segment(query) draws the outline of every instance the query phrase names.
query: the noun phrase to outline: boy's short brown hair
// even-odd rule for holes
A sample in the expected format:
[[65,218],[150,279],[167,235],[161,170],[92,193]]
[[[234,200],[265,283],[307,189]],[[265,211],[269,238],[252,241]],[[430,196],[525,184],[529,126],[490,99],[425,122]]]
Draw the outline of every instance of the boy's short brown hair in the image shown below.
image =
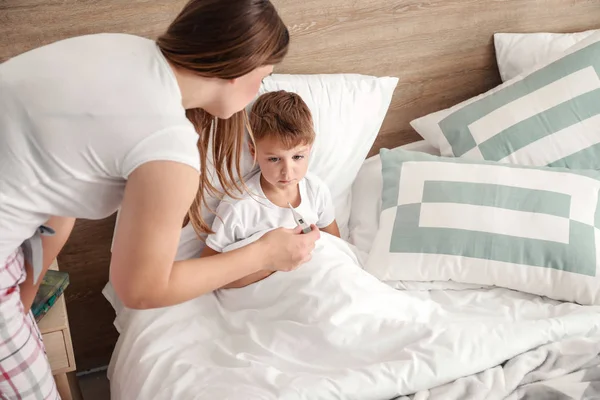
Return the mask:
[[255,141],[258,141],[267,137],[274,137],[280,140],[283,144],[288,149],[301,145],[311,145],[314,141],[315,135],[312,116],[309,108],[299,95],[295,93],[279,90],[280,91],[269,92],[262,95],[258,98],[252,107],[249,118],[250,127]]

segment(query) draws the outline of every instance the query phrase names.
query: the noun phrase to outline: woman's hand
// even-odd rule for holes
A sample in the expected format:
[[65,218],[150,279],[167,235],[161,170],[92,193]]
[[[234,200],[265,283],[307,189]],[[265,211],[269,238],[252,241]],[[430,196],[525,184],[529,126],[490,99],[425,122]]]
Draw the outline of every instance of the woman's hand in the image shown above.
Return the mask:
[[259,240],[265,252],[267,262],[266,269],[273,271],[291,271],[311,259],[311,253],[315,246],[315,242],[320,238],[320,234],[319,230],[315,225],[311,225],[311,232],[307,234],[301,234],[302,230],[300,227],[293,229],[278,228],[267,233],[262,237]]

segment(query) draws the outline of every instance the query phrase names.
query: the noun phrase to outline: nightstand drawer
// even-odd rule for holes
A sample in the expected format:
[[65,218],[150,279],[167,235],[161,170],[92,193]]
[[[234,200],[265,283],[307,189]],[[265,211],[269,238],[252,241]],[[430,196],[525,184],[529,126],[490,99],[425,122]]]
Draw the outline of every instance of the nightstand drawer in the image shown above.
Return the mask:
[[70,369],[70,364],[63,331],[62,330],[43,334],[43,340],[51,367],[53,375],[59,372],[64,372]]

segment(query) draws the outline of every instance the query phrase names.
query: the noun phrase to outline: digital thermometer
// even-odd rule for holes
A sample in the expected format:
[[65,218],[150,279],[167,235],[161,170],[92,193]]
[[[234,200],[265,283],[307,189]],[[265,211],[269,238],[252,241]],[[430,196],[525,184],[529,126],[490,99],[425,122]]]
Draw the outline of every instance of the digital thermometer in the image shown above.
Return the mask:
[[298,226],[302,227],[302,233],[306,234],[311,232],[311,229],[309,225],[305,222],[303,218],[292,206],[288,201],[288,205],[292,212],[293,216],[294,219]]

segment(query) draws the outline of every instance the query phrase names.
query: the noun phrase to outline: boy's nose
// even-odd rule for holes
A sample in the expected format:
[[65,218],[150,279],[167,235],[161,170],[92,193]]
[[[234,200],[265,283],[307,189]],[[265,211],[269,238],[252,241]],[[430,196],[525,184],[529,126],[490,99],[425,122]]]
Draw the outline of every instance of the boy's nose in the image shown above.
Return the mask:
[[291,164],[290,166],[287,162],[283,164],[281,172],[282,176],[285,178],[290,175],[291,169]]

